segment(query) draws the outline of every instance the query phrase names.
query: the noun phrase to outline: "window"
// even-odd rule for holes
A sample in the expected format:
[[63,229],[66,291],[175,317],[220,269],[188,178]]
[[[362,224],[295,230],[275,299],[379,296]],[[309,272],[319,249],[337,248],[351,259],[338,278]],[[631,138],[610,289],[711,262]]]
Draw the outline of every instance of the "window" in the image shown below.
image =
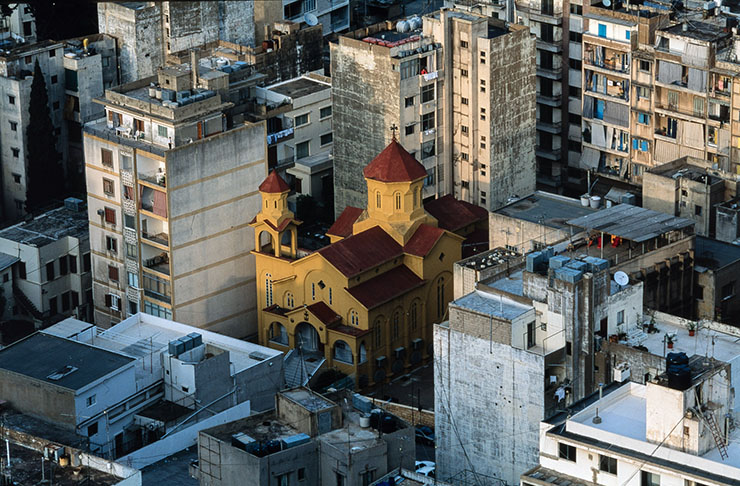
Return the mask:
[[484,121],[486,120],[486,110],[485,108],[481,108],[480,111],[480,119]]
[[336,482],[336,486],[345,486],[345,476],[339,472],[336,472],[335,475]]
[[427,176],[425,179],[424,186],[429,186],[435,183],[435,168],[433,167],[428,169],[427,170]]
[[467,41],[463,41],[461,40],[460,44],[461,48],[468,48],[468,44],[469,45]]
[[599,37],[603,37],[603,38],[607,37],[607,26],[604,24],[599,24],[597,25],[598,35]]
[[51,315],[55,315],[58,311],[57,306],[57,297],[51,297],[49,300],[49,310]]
[[468,70],[466,69],[461,69],[461,77],[468,77]]
[[676,108],[678,107],[679,99],[679,93],[675,91],[668,91],[667,96],[668,103],[669,107]]
[[127,278],[128,286],[135,288],[139,288],[139,277],[137,273],[129,272],[127,272]]
[[[480,145],[480,149],[486,149],[486,144],[485,142],[481,142]],[[483,170],[481,175],[485,175],[485,171],[484,173]]]
[[69,273],[68,262],[67,256],[62,256],[59,260],[59,272],[60,276],[66,275]]
[[88,253],[83,254],[83,272],[90,272],[91,268],[91,259],[89,251]]
[[3,283],[5,283],[9,282],[10,276],[9,278],[9,273],[4,273],[3,276]]
[[114,183],[113,181],[109,179],[103,178],[103,191],[106,195],[110,196],[114,196]]
[[46,267],[47,281],[51,281],[54,280],[55,276],[55,272],[54,261],[53,261],[46,263]]
[[111,224],[115,225],[116,223],[116,213],[114,209],[105,207],[107,208],[104,208],[104,218],[105,222]]
[[641,486],[660,486],[660,476],[657,474],[645,471],[641,471]]
[[129,301],[129,315],[133,315],[139,312],[139,306],[137,302]]
[[11,148],[12,154],[12,155],[14,158],[18,158],[19,156],[19,149],[17,148]]
[[569,31],[569,39],[571,42],[575,42],[580,44],[582,40],[582,34],[578,32],[573,31]]
[[309,156],[309,145],[310,141],[303,141],[305,142],[297,143],[296,146],[296,159],[301,159]]
[[157,132],[159,137],[164,137],[164,138],[168,137],[168,129],[166,126],[158,125],[157,126]]
[[600,455],[600,465],[599,467],[600,471],[606,472],[610,474],[617,475],[617,459],[609,456]]
[[435,99],[435,93],[434,91],[435,87],[434,83],[421,87],[421,97],[422,103],[426,103]]
[[415,129],[415,125],[413,124],[409,125],[408,124],[405,128],[405,135],[411,135],[414,133]]
[[626,29],[625,36],[626,40],[630,40],[631,36],[631,31],[627,30]]
[[11,121],[9,122],[11,131],[17,131],[17,122]]
[[734,296],[734,282],[730,282],[722,287],[721,292],[721,296],[723,300],[728,299]]
[[270,307],[273,303],[273,284],[272,277],[270,273],[266,273],[265,278],[265,294],[266,306]]
[[638,122],[639,124],[648,125],[650,124],[650,115],[645,113],[638,113]]
[[695,216],[701,216],[702,214],[702,206],[698,205],[695,205]]
[[101,162],[104,167],[113,168],[112,155],[112,151],[105,149],[101,149]]
[[169,309],[152,303],[148,301],[144,301],[144,312],[148,314],[167,319],[172,319],[172,311]]
[[119,278],[119,271],[118,267],[109,264],[108,269],[108,274],[109,280],[113,281],[118,282]]
[[401,210],[402,202],[401,194],[400,193],[396,193],[394,196],[395,206],[395,210]]
[[580,60],[571,58],[570,60],[569,58],[569,64],[570,68],[577,70],[581,70],[582,66],[582,61]]
[[617,325],[619,326],[624,324],[624,310],[620,310],[617,314]]
[[581,98],[581,88],[576,87],[572,86],[569,86],[568,91],[569,97],[580,98]]
[[486,87],[485,89],[486,84],[485,80],[480,79],[480,92],[485,93],[486,91]]
[[421,148],[421,158],[424,159],[435,155],[435,140],[430,140],[422,143]]
[[97,434],[98,432],[98,424],[97,422],[87,427],[87,437],[91,437]]
[[559,458],[565,459],[569,461],[576,462],[576,447],[563,443],[559,443]]
[[8,103],[11,105],[15,105],[15,96],[9,95],[8,96]]
[[427,113],[422,115],[422,130],[425,131],[429,130],[434,129],[435,125],[435,116],[434,112],[430,112],[432,113]]
[[332,114],[332,106],[327,106],[320,109],[320,119],[323,119],[331,116]]
[[350,314],[350,320],[352,325],[359,326],[359,315],[357,311],[351,309]]
[[334,133],[330,132],[326,134],[320,136],[320,142],[321,146],[324,146],[332,143],[333,141],[333,134]]
[[[636,85],[636,95],[638,99],[649,99],[650,97],[650,92],[649,88],[641,86]],[[670,97],[670,91],[669,93],[669,99]]]
[[21,279],[26,279],[27,277],[26,270],[26,266],[25,262],[20,261],[17,265],[18,271],[18,277]]
[[117,239],[113,237],[109,236],[106,236],[106,247],[107,251],[114,253],[117,253]]
[[648,61],[644,60],[640,60],[639,63],[639,69],[640,71],[649,73],[651,70],[651,63]]
[[702,117],[704,113],[704,101],[703,97],[695,96],[693,100],[693,107],[694,115],[700,117]]
[[306,479],[305,468],[299,468],[297,471],[297,480],[299,481],[303,481]]
[[375,470],[367,470],[360,473],[360,477],[362,486],[368,486],[375,481]]
[[305,125],[309,123],[309,115],[307,114],[301,114],[303,115],[299,115],[294,118],[294,127],[299,127]]
[[462,134],[467,136],[469,132],[468,127],[463,125],[461,127],[461,132]]
[[571,3],[570,6],[570,13],[573,14],[578,15],[582,15],[582,5],[579,5]]
[[58,76],[56,75],[52,75],[51,78],[51,84],[57,84],[58,80]]
[[13,173],[12,176],[15,183],[20,184],[21,182],[21,175],[19,174]]
[[52,105],[53,109],[54,110],[58,110],[60,107],[60,103],[58,101],[54,101]]
[[469,101],[468,98],[462,97],[461,98],[461,104],[464,105],[468,105]]
[[642,152],[648,152],[649,150],[649,141],[640,139],[638,138],[633,138],[632,141],[632,146],[633,150],[639,151]]
[[405,107],[410,107],[414,106],[414,97],[412,96],[410,97],[406,97],[405,100]]
[[[463,152],[459,155],[461,155],[461,160],[466,161],[470,160],[469,159],[469,157],[468,153]],[[465,182],[467,182],[466,180]]]
[[420,71],[419,64],[419,58],[415,59],[412,59],[408,61],[402,62],[400,66],[400,76],[402,80],[410,78],[418,75]]
[[125,243],[126,255],[127,257],[135,259],[136,258],[138,253],[137,250],[137,246],[134,244],[129,243]]
[[381,208],[381,194],[378,190],[378,192],[376,192],[376,206],[377,208]]

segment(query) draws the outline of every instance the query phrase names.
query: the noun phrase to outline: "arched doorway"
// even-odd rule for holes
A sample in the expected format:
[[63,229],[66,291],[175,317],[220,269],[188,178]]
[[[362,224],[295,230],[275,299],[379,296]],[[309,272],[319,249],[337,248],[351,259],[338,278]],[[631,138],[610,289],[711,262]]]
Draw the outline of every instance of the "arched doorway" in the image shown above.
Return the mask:
[[296,348],[300,347],[304,352],[319,352],[320,340],[319,335],[315,328],[306,322],[301,322],[296,327]]

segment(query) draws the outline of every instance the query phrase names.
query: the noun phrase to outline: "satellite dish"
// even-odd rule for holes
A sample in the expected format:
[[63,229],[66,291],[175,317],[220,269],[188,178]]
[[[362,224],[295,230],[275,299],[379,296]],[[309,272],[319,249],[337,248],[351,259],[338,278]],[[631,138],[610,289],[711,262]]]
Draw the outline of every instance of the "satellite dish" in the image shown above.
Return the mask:
[[317,16],[311,13],[306,13],[304,16],[304,20],[308,26],[313,26],[317,25],[319,21]]
[[614,279],[615,281],[620,287],[625,286],[629,284],[629,277],[625,272],[621,271],[617,271],[614,275]]
[[603,0],[603,2],[602,2],[605,7],[607,7],[611,6],[611,0]]

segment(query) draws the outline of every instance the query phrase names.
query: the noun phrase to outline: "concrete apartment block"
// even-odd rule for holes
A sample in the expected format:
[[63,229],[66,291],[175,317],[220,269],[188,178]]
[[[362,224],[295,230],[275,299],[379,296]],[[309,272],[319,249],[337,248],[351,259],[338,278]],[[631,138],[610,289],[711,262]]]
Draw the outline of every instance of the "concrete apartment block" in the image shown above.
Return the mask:
[[[248,227],[249,215],[258,213],[260,202],[257,187],[267,174],[265,123],[247,123],[229,127],[224,112],[234,105],[222,101],[220,94],[211,90],[191,89],[191,72],[180,67],[160,69],[159,78],[149,78],[108,91],[102,102],[108,116],[85,126],[85,146],[96,315],[96,323],[105,327],[139,311],[232,335],[245,336],[256,332],[256,312],[252,230]],[[176,88],[178,101],[161,100],[149,91],[151,82],[157,79],[162,87]],[[175,91],[160,87],[162,98],[174,97]]]
[[360,174],[363,166],[391,140],[391,127],[396,126],[402,144],[423,163],[428,175],[422,195],[426,198],[452,194],[458,199],[489,208],[501,207],[511,196],[531,193],[535,186],[535,43],[527,28],[463,11],[443,9],[422,18],[422,25],[414,24],[406,29],[391,22],[380,24],[342,36],[331,48],[335,130],[334,152],[335,164],[335,211],[338,215],[347,205],[360,206],[366,197]]

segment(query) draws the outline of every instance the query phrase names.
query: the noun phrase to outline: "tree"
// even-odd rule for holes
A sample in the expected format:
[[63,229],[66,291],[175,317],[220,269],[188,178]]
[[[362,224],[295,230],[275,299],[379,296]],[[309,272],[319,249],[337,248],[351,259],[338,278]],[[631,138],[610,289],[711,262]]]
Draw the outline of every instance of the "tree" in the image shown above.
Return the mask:
[[35,64],[29,104],[29,122],[26,130],[27,160],[26,182],[27,186],[26,199],[26,210],[30,212],[46,205],[52,200],[60,198],[64,191],[64,177],[60,154],[56,150],[56,137],[50,115],[46,83],[37,59]]

